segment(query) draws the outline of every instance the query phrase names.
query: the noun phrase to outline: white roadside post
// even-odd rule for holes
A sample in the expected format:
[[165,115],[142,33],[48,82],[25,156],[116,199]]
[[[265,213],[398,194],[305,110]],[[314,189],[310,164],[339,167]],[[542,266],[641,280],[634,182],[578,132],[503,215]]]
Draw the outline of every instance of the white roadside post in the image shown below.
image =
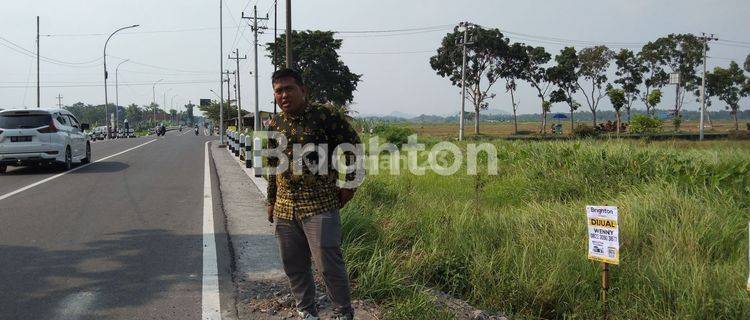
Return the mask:
[[262,145],[262,141],[260,137],[255,136],[253,139],[253,149],[252,156],[253,154],[252,165],[254,170],[255,177],[261,177],[262,169],[262,160],[261,155]]

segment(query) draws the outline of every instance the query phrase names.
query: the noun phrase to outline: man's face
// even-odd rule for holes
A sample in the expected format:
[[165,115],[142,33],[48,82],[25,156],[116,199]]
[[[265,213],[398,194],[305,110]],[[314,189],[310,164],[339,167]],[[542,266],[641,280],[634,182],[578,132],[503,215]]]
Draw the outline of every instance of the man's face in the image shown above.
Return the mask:
[[274,95],[275,100],[283,111],[289,113],[295,113],[301,110],[305,105],[305,96],[307,91],[306,87],[300,85],[291,77],[285,77],[279,79],[273,83]]

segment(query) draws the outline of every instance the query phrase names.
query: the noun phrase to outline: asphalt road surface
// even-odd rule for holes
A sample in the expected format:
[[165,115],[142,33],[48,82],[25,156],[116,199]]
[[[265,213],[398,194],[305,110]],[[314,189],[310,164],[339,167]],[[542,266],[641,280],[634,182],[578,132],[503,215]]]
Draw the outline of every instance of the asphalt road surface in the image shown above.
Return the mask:
[[65,172],[43,168],[10,168],[6,174],[0,175],[0,319],[188,319],[215,318],[218,307],[210,305],[215,299],[224,313],[231,309],[228,254],[216,182],[212,170],[206,170],[206,142],[217,137],[195,136],[192,130],[181,132],[170,132],[164,137],[149,137],[96,142],[91,145],[95,163]]

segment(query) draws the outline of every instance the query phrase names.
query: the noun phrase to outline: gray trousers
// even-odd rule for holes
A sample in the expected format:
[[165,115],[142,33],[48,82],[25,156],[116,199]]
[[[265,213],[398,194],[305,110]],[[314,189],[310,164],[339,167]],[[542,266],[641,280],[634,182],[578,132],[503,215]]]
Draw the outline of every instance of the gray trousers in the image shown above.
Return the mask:
[[285,273],[289,279],[292,294],[297,304],[297,310],[306,311],[314,315],[318,315],[315,296],[315,284],[311,267],[311,259],[323,277],[328,294],[332,302],[334,311],[342,313],[352,312],[349,281],[341,250],[341,225],[338,208],[330,211],[306,218],[301,221],[281,219],[277,219],[275,229]]

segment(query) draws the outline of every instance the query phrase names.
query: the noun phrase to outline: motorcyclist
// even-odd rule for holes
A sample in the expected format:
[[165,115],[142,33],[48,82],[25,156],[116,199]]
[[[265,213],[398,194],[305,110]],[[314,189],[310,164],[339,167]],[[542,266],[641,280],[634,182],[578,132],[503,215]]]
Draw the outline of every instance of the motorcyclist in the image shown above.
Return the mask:
[[196,137],[199,133],[199,126],[196,124],[194,128],[195,132]]

